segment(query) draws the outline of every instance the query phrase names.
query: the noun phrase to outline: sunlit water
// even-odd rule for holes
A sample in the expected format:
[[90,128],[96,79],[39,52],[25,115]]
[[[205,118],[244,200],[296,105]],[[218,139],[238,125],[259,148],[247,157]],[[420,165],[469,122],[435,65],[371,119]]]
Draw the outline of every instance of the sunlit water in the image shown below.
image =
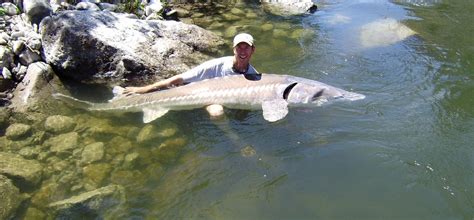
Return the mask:
[[[473,4],[469,1],[361,1],[318,1],[319,11],[310,16],[284,17],[265,14],[258,5],[250,4],[239,7],[257,14],[257,18],[224,23],[224,27],[210,28],[211,22],[203,26],[223,35],[230,42],[231,36],[224,35],[233,24],[238,31],[248,31],[256,37],[257,50],[252,62],[260,72],[295,75],[317,80],[366,95],[366,99],[353,102],[338,102],[316,108],[296,108],[282,121],[275,123],[266,122],[259,111],[226,110],[226,120],[212,121],[204,110],[172,112],[151,123],[158,126],[171,121],[178,126],[179,135],[187,141],[176,162],[144,161],[139,170],[160,168],[160,175],[144,177],[134,185],[133,174],[127,182],[127,208],[117,215],[128,218],[167,219],[354,219],[472,219],[474,215],[474,67]],[[393,21],[400,23],[370,39],[371,45],[364,44],[364,27],[374,22],[389,23]],[[115,119],[118,126],[142,128],[139,114],[129,114]],[[416,34],[399,33],[400,27],[407,28]],[[270,31],[261,31],[264,24],[273,24]],[[133,143],[135,150],[148,147]]]

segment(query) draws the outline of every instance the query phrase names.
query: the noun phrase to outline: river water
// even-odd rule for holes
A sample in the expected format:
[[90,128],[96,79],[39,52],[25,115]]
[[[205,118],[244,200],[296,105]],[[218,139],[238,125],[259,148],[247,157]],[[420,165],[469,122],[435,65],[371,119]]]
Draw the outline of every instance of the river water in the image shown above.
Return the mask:
[[[259,112],[251,112],[241,117],[228,117],[228,121],[216,123],[208,120],[203,112],[194,111],[172,116],[182,124],[189,124],[184,131],[189,138],[188,153],[151,190],[155,193],[145,213],[165,218],[252,219],[376,218],[401,219],[472,219],[474,215],[474,122],[473,73],[474,43],[471,11],[474,7],[474,3],[467,1],[400,1],[364,0],[360,1],[318,1],[319,11],[311,16],[287,17],[260,15],[257,21],[235,21],[236,30],[250,31],[256,38],[257,50],[253,62],[260,71],[306,77],[365,94],[366,100],[349,103],[336,103],[313,109],[293,109],[284,121],[271,124],[265,122]],[[254,26],[260,26],[273,23],[273,31],[260,31]],[[295,32],[301,29],[300,34],[293,38]],[[251,156],[244,154],[249,148]]]
[[[473,1],[407,1],[360,0],[356,1],[318,1],[319,11],[311,16],[287,17],[260,15],[258,21],[239,21],[233,24],[251,33],[256,37],[257,47],[253,62],[259,71],[301,76],[365,94],[367,98],[363,101],[336,103],[313,109],[293,109],[283,122],[268,124],[262,118],[260,112],[251,112],[243,117],[229,117],[228,122],[214,123],[205,118],[205,113],[195,111],[173,116],[183,124],[189,124],[185,130],[190,139],[187,149],[192,152],[171,169],[157,185],[157,193],[147,211],[164,218],[245,219],[338,219],[342,218],[381,219],[472,219],[474,215],[474,35]],[[274,24],[273,31],[259,31],[251,27],[267,24]],[[249,145],[256,153],[252,156],[242,156],[242,149]],[[276,29],[283,29],[289,37],[283,39]],[[301,28],[305,30],[294,39],[291,35]]]
[[[145,158],[139,167],[124,175],[113,174],[95,187],[119,182],[127,187],[127,207],[114,214],[123,218],[144,219],[450,219],[474,219],[474,24],[474,2],[465,0],[452,1],[444,0],[407,0],[403,1],[369,0],[343,1],[316,1],[319,9],[315,14],[300,16],[279,16],[266,13],[257,3],[236,4],[235,8],[246,12],[238,18],[196,18],[196,23],[223,36],[228,42],[237,31],[248,31],[255,37],[257,47],[252,62],[260,72],[301,76],[366,95],[366,99],[352,102],[337,102],[314,108],[293,108],[285,119],[274,124],[264,120],[260,111],[226,110],[226,120],[211,120],[205,111],[200,109],[169,113],[151,124],[157,126],[170,123],[180,136],[175,141],[184,145],[177,151],[168,152],[173,157],[170,161]],[[96,115],[81,112],[80,116],[72,116],[84,124],[106,117],[114,121],[119,139],[108,136],[101,139],[107,147],[106,152],[125,151],[146,154],[154,151],[138,143],[133,143],[134,148],[117,150],[112,149],[131,136],[126,127],[143,128],[139,114],[127,114],[122,116]],[[88,187],[72,177],[77,192],[86,191]],[[106,163],[113,167],[121,163],[109,157]],[[76,194],[71,190],[64,197]],[[84,127],[77,132],[92,130]],[[88,140],[83,143],[91,143],[98,140]],[[230,49],[222,53],[230,54]]]

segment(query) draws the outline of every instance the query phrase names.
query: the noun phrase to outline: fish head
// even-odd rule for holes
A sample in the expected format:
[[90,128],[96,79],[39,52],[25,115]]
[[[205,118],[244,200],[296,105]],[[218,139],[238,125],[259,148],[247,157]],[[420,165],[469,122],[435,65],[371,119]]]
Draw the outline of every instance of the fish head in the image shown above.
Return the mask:
[[302,83],[295,83],[289,86],[287,97],[287,102],[292,105],[316,105],[318,106],[328,101],[333,100],[348,100],[353,101],[366,98],[361,94],[350,92],[334,87],[325,84],[319,83],[308,83],[304,82]]

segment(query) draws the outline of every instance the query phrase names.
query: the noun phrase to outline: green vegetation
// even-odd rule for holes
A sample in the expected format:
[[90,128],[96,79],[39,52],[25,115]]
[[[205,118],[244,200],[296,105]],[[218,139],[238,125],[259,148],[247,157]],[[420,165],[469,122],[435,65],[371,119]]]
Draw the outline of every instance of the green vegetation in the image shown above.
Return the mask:
[[141,10],[143,11],[144,9],[144,5],[142,5],[140,0],[131,0],[133,1],[128,1],[124,3],[122,3],[118,5],[119,9],[119,11],[123,11],[124,12],[137,14],[138,11]]
[[0,16],[4,16],[6,14],[6,10],[2,7],[0,7]]

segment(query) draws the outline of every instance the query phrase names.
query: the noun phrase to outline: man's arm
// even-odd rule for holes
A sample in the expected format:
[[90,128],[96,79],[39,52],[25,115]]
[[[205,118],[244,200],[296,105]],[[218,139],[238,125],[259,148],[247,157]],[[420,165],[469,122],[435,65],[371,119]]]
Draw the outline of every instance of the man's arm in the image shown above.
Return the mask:
[[164,89],[176,86],[182,85],[184,82],[183,77],[179,74],[164,80],[159,81],[152,84],[141,87],[126,87],[123,93],[127,95],[127,94],[131,94],[135,93],[140,94],[146,93],[162,89]]

